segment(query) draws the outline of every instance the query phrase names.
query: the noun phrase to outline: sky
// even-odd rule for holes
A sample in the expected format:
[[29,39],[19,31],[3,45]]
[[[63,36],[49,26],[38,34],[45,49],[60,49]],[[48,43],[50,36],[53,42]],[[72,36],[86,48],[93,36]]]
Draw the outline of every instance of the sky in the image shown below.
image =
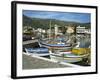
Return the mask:
[[90,22],[91,18],[91,17],[90,13],[84,13],[70,12],[60,12],[46,11],[41,11],[27,10],[23,10],[23,14],[27,16],[32,18],[36,18],[49,19],[55,19],[65,21],[71,21],[75,22],[86,23]]

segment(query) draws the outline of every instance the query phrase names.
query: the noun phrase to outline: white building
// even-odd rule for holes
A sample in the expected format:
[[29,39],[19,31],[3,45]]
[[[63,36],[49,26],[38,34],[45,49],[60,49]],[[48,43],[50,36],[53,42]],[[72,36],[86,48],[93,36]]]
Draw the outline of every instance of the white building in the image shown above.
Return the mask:
[[76,32],[79,33],[85,33],[90,34],[91,32],[91,30],[89,29],[84,28],[86,27],[82,27],[78,26],[76,29]]
[[86,33],[88,37],[89,36],[90,38],[91,34],[91,29],[87,29],[84,27],[82,27],[78,26],[77,28],[76,26],[76,31],[77,37],[81,37],[85,35]]
[[87,29],[86,28],[85,33],[90,34],[91,34],[91,29]]
[[61,27],[55,24],[54,32],[55,30],[55,36],[60,35],[62,35],[62,31],[58,28]]
[[55,25],[55,35],[59,34],[58,33],[58,27],[59,26]]
[[85,27],[81,27],[79,25],[76,29],[76,33],[85,33],[86,31]]

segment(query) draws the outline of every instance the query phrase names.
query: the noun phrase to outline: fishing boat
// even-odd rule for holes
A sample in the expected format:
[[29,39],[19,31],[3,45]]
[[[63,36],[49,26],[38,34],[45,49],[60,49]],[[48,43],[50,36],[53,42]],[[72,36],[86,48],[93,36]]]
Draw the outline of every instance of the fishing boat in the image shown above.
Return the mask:
[[[50,33],[49,35],[49,38],[43,39],[39,39],[38,42],[40,46],[40,47],[44,47],[48,48],[50,56],[51,59],[54,60],[61,62],[67,62],[72,63],[82,61],[83,58],[88,56],[88,54],[82,55],[77,55],[72,52],[73,46],[75,44],[77,44],[77,48],[78,46],[79,48],[80,44],[79,42],[76,43],[72,43],[71,40],[63,38],[65,37],[61,35],[59,36],[54,38],[50,37]],[[55,37],[58,33],[58,29],[56,25],[55,30]],[[71,30],[71,26],[68,32],[71,33],[69,32],[73,32],[75,31]],[[51,30],[51,25],[50,28]]]
[[59,44],[61,43],[57,44],[49,44],[41,42],[40,45],[49,49],[50,57],[52,60],[63,62],[71,62],[69,63],[77,62],[82,60],[82,57],[74,55],[74,53],[73,55],[71,50],[72,50],[71,44]]
[[30,54],[31,55],[43,56],[47,56],[50,55],[49,52],[48,48],[42,47],[38,48],[25,48],[26,53]]
[[67,49],[71,48],[71,44],[69,43],[64,43],[66,42],[59,41],[55,39],[56,40],[51,39],[50,41],[49,39],[43,40],[44,39],[38,41],[38,42],[41,48],[42,47],[52,48],[59,49],[66,49],[67,47]]
[[57,52],[59,53],[55,52],[57,53],[51,53],[53,52],[49,51],[50,53],[50,57],[53,61],[54,60],[61,62],[65,62],[72,63],[78,62],[83,60],[82,59],[87,57],[88,55],[89,54],[82,55],[78,55],[74,54],[70,51],[64,52]]

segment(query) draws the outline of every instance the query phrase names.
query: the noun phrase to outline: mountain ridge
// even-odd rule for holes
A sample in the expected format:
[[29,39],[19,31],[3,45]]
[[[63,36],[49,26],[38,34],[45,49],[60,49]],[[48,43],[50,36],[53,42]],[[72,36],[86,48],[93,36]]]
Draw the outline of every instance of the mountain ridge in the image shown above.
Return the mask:
[[92,23],[80,23],[72,21],[65,21],[53,19],[49,19],[35,18],[31,18],[27,16],[23,15],[23,27],[26,26],[30,26],[35,28],[39,28],[48,29],[50,24],[50,20],[51,21],[51,25],[52,27],[56,24],[62,27],[69,26],[70,25],[71,26],[75,26],[76,27],[80,25],[81,27],[85,26],[86,28],[90,28],[90,24]]

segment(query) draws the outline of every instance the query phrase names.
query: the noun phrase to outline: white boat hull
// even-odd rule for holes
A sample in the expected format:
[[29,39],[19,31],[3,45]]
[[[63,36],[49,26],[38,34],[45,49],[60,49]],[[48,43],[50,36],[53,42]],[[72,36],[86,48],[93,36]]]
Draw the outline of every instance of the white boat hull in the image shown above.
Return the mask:
[[82,58],[80,57],[74,57],[76,58],[70,57],[66,57],[66,58],[58,56],[50,55],[51,60],[60,61],[58,62],[63,62],[72,63],[82,61]]

